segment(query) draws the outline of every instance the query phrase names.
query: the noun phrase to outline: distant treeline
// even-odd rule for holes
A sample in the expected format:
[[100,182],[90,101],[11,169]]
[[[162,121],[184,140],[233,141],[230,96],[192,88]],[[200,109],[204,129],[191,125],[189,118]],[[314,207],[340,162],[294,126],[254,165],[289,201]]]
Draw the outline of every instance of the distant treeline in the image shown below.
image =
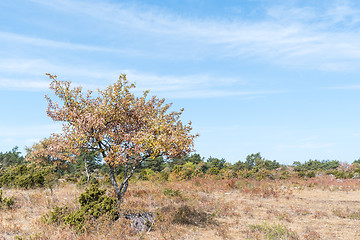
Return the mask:
[[[303,163],[295,162],[291,165],[283,165],[275,160],[268,160],[262,157],[260,153],[251,154],[246,157],[245,161],[239,161],[233,164],[229,163],[223,158],[210,157],[206,159],[195,153],[182,158],[176,159],[165,159],[161,157],[145,160],[136,170],[137,179],[144,180],[155,178],[166,180],[170,178],[183,179],[189,179],[194,177],[211,176],[216,176],[220,178],[253,178],[260,180],[265,178],[274,179],[285,179],[292,176],[301,177],[315,177],[317,173],[323,172],[328,175],[332,175],[337,178],[358,178],[360,173],[360,159],[355,161],[350,165],[334,160],[310,160]],[[97,179],[105,179],[108,175],[108,166],[104,163],[100,157],[90,153],[85,153],[79,156],[75,162],[52,162],[51,160],[41,163],[37,163],[27,162],[15,146],[12,150],[4,153],[0,152],[0,186],[28,188],[47,185],[51,185],[55,180],[59,179],[81,183],[88,183]],[[116,170],[119,175],[123,170],[120,165]]]

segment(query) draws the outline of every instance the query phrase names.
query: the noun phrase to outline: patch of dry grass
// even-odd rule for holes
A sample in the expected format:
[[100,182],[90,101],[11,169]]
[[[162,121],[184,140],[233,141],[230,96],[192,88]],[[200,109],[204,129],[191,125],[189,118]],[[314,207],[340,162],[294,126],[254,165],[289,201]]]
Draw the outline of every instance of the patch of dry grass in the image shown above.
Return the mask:
[[41,216],[47,213],[55,206],[67,206],[74,211],[80,207],[77,199],[83,190],[70,183],[59,185],[51,191],[47,189],[21,190],[17,189],[4,189],[3,196],[15,196],[15,206],[11,209],[0,209],[0,239],[68,239],[224,239],[360,239],[359,221],[360,210],[354,207],[359,206],[360,197],[359,180],[352,179],[339,181],[325,176],[312,179],[266,180],[259,181],[246,179],[215,179],[217,177],[195,178],[191,180],[163,181],[132,181],[121,208],[122,213],[151,212],[155,214],[155,221],[149,232],[138,232],[131,228],[129,220],[122,218],[114,223],[107,218],[87,221],[87,230],[83,233],[76,233],[70,227],[63,225],[57,226],[41,222]]

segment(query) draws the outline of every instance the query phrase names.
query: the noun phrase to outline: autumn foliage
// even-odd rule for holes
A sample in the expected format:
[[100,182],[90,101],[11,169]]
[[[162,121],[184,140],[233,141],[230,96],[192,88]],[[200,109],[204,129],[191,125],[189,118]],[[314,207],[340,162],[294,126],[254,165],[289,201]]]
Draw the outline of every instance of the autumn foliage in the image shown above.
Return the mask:
[[[135,88],[135,84],[129,82],[124,74],[120,76],[117,82],[103,90],[97,90],[96,94],[91,91],[83,92],[81,87],[71,87],[71,82],[57,80],[57,75],[47,74],[52,80],[50,87],[62,104],[57,103],[47,96],[48,105],[47,114],[55,121],[63,122],[63,133],[54,135],[49,140],[51,144],[46,143],[46,148],[39,148],[32,153],[33,157],[40,156],[47,158],[47,153],[55,159],[73,160],[82,151],[96,152],[101,155],[109,167],[111,181],[120,202],[127,189],[128,181],[140,163],[147,159],[161,156],[169,158],[182,157],[193,150],[193,140],[198,135],[191,134],[191,123],[183,124],[179,119],[184,110],[169,112],[170,104],[165,104],[165,99],[159,99],[155,97],[147,98],[149,91],[145,91],[140,98],[130,91]],[[119,186],[115,178],[114,168],[119,165],[124,165],[124,180]]]

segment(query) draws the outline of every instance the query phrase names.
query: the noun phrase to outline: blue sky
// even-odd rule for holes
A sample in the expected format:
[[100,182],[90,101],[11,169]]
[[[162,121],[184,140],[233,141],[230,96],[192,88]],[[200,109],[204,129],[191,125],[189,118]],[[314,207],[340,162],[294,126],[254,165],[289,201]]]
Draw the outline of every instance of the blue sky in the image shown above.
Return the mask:
[[198,153],[206,158],[210,156],[223,158],[232,163],[244,159],[249,154],[259,152],[266,158],[288,164],[298,161],[334,159],[350,163],[360,157],[360,114],[358,110],[360,101],[360,4],[356,1],[324,0],[320,1],[210,0],[166,0],[161,1],[75,0],[1,0],[0,8],[0,151],[7,151],[16,145],[22,150],[50,134],[61,130],[61,124],[52,122],[46,115],[46,102],[43,95],[48,93],[49,80],[45,75],[46,71],[58,75],[60,80],[69,80],[88,89],[103,88],[117,80],[120,73],[126,73],[129,80],[137,83],[137,91],[150,89],[151,93],[174,103],[174,110],[184,107],[183,121],[193,121],[194,132],[201,134],[195,144]]

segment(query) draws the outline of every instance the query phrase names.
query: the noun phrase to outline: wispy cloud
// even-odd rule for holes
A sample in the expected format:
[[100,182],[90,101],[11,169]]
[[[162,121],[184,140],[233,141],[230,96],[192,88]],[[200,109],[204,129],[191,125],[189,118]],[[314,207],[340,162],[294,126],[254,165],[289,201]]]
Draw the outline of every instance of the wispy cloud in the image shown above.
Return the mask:
[[[0,78],[0,89],[40,91],[48,89],[50,81],[44,74],[49,70],[53,74],[59,73],[59,80],[71,80],[75,86],[81,86],[85,89],[102,89],[117,80],[119,74],[125,73],[130,81],[137,84],[136,92],[141,92],[145,90],[151,90],[151,93],[168,98],[218,98],[238,96],[246,98],[255,98],[266,95],[283,93],[283,90],[253,90],[247,89],[246,81],[242,79],[220,77],[207,74],[188,75],[183,76],[169,75],[159,75],[151,73],[147,73],[126,69],[115,71],[104,69],[93,70],[65,65],[55,65],[39,59],[14,59],[0,61],[0,70],[9,74],[7,75],[18,75],[18,77],[8,78]],[[25,80],[20,76],[31,76],[29,80]],[[233,90],[239,88],[240,85],[241,90]],[[30,80],[32,79],[40,79],[38,80]]]
[[[356,29],[360,20],[360,11],[352,6],[350,2],[340,1],[329,3],[325,8],[301,7],[294,6],[286,7],[280,7],[272,6],[268,8],[267,15],[259,20],[254,21],[238,18],[234,20],[225,19],[221,20],[183,18],[177,15],[147,6],[147,8],[120,3],[109,3],[89,1],[52,1],[36,0],[37,3],[49,6],[56,9],[79,14],[112,24],[115,34],[124,31],[130,34],[135,32],[160,42],[164,48],[169,48],[176,42],[177,47],[182,49],[187,54],[193,51],[197,53],[201,52],[203,58],[207,57],[212,54],[218,57],[247,57],[256,58],[287,66],[296,67],[315,68],[328,71],[332,70],[339,71],[357,68],[360,63],[360,33]],[[204,52],[210,47],[211,51]],[[169,53],[174,55],[173,50]]]
[[7,32],[0,32],[0,37],[1,41],[16,42],[19,44],[23,44],[41,47],[42,48],[50,48],[63,49],[75,51],[90,51],[99,52],[118,53],[132,55],[140,55],[139,52],[134,51],[115,48],[110,48],[101,46],[97,46],[82,44],[73,43],[69,42],[57,41],[41,38],[36,37],[32,37],[24,35]]
[[41,81],[24,81],[13,79],[1,79],[0,77],[0,89],[6,89],[25,90],[43,90],[49,87],[49,83],[51,82]]
[[355,84],[351,85],[346,85],[338,86],[330,87],[330,89],[341,90],[360,90],[360,84]]

